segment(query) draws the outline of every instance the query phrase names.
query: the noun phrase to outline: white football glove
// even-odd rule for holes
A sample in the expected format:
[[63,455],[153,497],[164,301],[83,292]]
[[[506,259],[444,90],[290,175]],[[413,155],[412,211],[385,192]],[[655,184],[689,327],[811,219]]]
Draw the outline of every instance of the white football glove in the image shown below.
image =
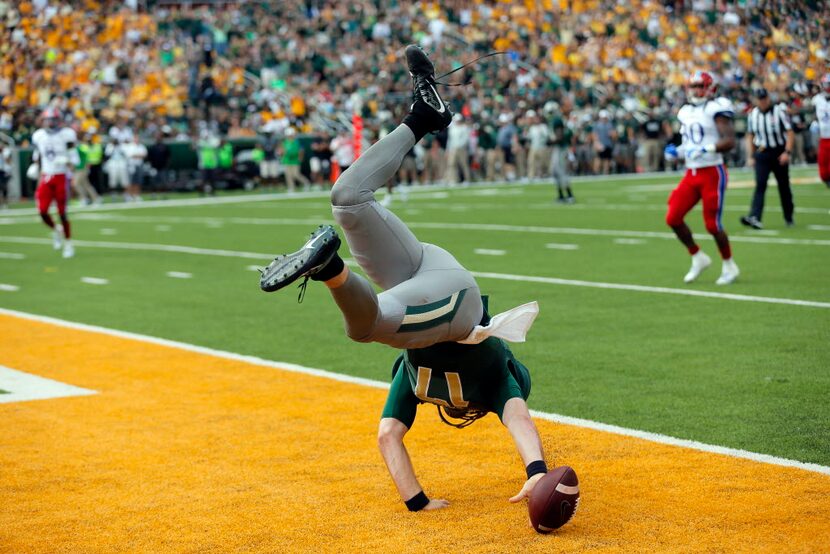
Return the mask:
[[704,154],[708,153],[712,153],[716,152],[716,148],[714,144],[707,144],[702,146],[690,146],[685,149],[685,156],[687,160],[694,161],[700,159]]
[[705,151],[702,147],[694,146],[685,149],[685,158],[688,160],[693,161],[697,160],[702,157]]
[[26,173],[26,177],[31,180],[36,181],[40,178],[40,169],[38,164],[32,163],[27,169]]

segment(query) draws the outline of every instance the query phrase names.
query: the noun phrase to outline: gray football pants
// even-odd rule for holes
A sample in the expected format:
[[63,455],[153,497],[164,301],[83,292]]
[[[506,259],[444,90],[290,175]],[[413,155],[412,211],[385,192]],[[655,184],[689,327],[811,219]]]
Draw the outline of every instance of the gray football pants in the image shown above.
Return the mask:
[[415,138],[408,126],[402,124],[371,147],[339,177],[331,192],[332,211],[335,221],[341,226],[352,255],[369,278],[385,291],[377,295],[368,280],[351,271],[344,285],[330,290],[343,315],[346,331],[349,337],[358,342],[379,342],[398,348],[421,348],[440,342],[462,340],[480,321],[484,313],[479,290],[473,277],[449,252],[435,245],[420,242],[401,219],[375,201],[374,192],[395,175],[405,155],[415,144]]

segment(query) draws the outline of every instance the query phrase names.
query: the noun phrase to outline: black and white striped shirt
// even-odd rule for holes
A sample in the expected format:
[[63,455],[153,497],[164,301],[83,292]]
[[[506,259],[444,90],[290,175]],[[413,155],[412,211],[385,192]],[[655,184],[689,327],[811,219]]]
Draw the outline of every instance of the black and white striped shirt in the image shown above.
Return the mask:
[[786,134],[792,127],[785,103],[780,103],[773,106],[765,113],[761,111],[759,107],[756,107],[750,112],[748,120],[748,132],[753,134],[753,141],[756,147],[760,149],[771,149],[784,148],[786,144]]

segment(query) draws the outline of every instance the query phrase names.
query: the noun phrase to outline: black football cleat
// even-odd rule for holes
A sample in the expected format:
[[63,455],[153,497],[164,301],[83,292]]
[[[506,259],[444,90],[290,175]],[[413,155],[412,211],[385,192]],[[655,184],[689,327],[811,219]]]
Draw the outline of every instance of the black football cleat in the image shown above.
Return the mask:
[[409,112],[417,117],[423,124],[423,128],[429,132],[437,132],[447,127],[451,123],[453,114],[437,92],[433,65],[423,50],[416,45],[409,45],[406,49],[406,58],[409,71],[413,81],[413,103]]
[[340,239],[332,226],[321,226],[312,233],[310,238],[300,250],[290,254],[278,256],[262,273],[260,284],[261,289],[266,292],[274,292],[289,285],[301,277],[310,277],[326,266],[336,253],[341,243]]

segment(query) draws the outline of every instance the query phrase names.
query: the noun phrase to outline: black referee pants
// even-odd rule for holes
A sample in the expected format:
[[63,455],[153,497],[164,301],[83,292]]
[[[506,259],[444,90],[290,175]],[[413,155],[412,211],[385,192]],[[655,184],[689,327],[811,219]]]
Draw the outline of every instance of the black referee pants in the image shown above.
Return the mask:
[[789,164],[781,164],[778,160],[779,156],[784,152],[783,148],[760,150],[755,153],[755,170],[756,184],[749,216],[755,216],[760,222],[763,214],[766,190],[770,173],[774,174],[777,182],[780,199],[785,222],[789,223],[793,221],[794,206],[789,176]]

